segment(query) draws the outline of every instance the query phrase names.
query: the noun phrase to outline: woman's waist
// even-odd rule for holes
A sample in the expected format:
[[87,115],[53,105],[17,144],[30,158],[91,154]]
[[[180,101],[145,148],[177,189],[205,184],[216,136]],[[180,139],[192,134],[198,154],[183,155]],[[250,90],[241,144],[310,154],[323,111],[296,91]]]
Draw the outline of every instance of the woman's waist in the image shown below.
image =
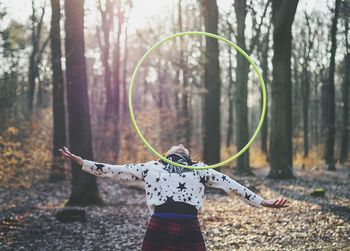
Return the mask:
[[154,217],[164,219],[181,220],[197,220],[197,214],[188,214],[172,213],[154,212],[155,213],[151,216]]
[[157,213],[158,215],[162,214],[166,215],[167,214],[173,214],[184,215],[197,216],[198,211],[196,207],[190,204],[184,202],[180,202],[175,201],[171,202],[167,202],[160,205],[155,206],[154,213]]

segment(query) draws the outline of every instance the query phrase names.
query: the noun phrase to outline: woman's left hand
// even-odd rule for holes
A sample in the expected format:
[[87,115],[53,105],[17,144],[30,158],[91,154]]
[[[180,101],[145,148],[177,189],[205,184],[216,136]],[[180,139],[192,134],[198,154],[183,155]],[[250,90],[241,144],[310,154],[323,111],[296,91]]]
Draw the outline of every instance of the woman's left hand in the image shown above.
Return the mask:
[[64,157],[73,161],[79,165],[83,165],[83,159],[79,156],[72,154],[67,147],[64,146],[63,149],[59,149],[59,151],[63,157]]
[[276,200],[263,200],[261,204],[262,206],[276,208],[287,207],[290,205],[285,203],[287,203],[287,200],[285,199],[278,199]]

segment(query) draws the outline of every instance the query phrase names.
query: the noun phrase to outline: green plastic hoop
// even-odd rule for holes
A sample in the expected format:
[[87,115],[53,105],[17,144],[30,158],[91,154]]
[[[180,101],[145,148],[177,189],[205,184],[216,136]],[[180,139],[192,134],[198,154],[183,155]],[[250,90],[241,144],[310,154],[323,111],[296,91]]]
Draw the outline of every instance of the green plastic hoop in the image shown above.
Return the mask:
[[[131,118],[132,123],[138,135],[147,148],[154,154],[164,161],[170,164],[181,167],[185,168],[194,169],[206,169],[215,168],[226,165],[236,159],[248,149],[255,139],[263,123],[266,111],[266,93],[264,81],[257,67],[251,58],[238,46],[234,44],[230,41],[220,36],[210,33],[198,31],[189,31],[171,35],[158,42],[154,45],[145,53],[136,66],[131,78],[128,97],[129,110]],[[211,37],[224,42],[232,47],[246,58],[252,66],[255,71],[259,77],[263,100],[262,110],[258,126],[253,135],[245,147],[244,147],[237,153],[228,159],[216,164],[198,167],[194,167],[188,166],[171,161],[166,158],[156,151],[147,141],[144,137],[139,128],[136,122],[133,110],[133,106],[132,102],[133,96],[134,84],[138,71],[142,64],[145,60],[150,54],[152,52],[166,42],[171,40],[177,37],[185,36],[186,35],[198,35]]]

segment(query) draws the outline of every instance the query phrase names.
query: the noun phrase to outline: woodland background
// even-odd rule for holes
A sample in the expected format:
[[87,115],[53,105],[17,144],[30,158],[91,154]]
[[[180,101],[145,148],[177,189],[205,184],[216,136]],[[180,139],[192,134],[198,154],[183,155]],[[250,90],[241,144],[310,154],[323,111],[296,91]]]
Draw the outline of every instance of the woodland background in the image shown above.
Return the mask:
[[[144,146],[132,127],[128,109],[128,88],[132,72],[142,55],[159,40],[174,33],[193,30],[205,31],[223,36],[239,46],[252,57],[264,78],[267,94],[267,113],[259,135],[251,147],[235,161],[219,170],[246,180],[255,179],[273,184],[287,184],[298,191],[297,184],[308,179],[307,189],[321,188],[321,194],[336,196],[341,187],[344,193],[333,205],[330,201],[324,202],[331,206],[328,213],[339,210],[343,225],[349,222],[349,135],[350,127],[349,116],[350,60],[349,35],[350,2],[346,0],[313,1],[301,0],[199,0],[153,1],[130,0],[117,1],[113,0],[59,0],[5,1],[0,2],[0,166],[1,207],[0,241],[16,248],[16,232],[24,218],[14,220],[19,203],[5,198],[16,198],[24,203],[26,191],[40,194],[41,189],[69,187],[56,203],[51,201],[49,208],[77,206],[106,205],[102,195],[105,188],[98,184],[96,177],[82,172],[75,164],[62,160],[57,149],[65,145],[74,153],[84,158],[107,163],[129,163],[144,162],[155,158]],[[140,69],[135,85],[134,108],[137,122],[149,143],[163,154],[173,145],[183,143],[191,152],[193,159],[211,164],[223,161],[245,146],[256,129],[261,113],[261,91],[258,77],[244,57],[224,43],[211,38],[196,36],[185,36],[168,42],[151,54]],[[349,243],[349,229],[343,228],[340,244]],[[296,198],[280,189],[280,194]],[[335,243],[336,238],[331,237],[329,243]],[[310,191],[302,189],[303,196]],[[17,196],[10,196],[14,191],[18,192]]]

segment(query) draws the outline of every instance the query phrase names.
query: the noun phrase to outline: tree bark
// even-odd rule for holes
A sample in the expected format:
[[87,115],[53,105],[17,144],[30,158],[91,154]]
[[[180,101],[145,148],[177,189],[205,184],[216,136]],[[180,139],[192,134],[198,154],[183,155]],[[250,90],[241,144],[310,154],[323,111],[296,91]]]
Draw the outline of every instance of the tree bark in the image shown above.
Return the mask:
[[111,150],[113,151],[113,155],[114,159],[118,159],[119,155],[120,143],[120,127],[121,123],[120,118],[121,111],[120,106],[120,100],[121,80],[120,73],[121,69],[121,65],[120,61],[121,55],[120,51],[122,30],[124,22],[124,13],[125,9],[122,9],[122,4],[119,0],[117,3],[117,19],[118,17],[117,26],[117,32],[115,40],[113,58],[113,84],[114,88],[113,90],[114,94],[112,119],[106,123],[108,124],[111,123],[114,125],[114,129],[111,146]]
[[[183,131],[183,135],[182,140],[183,140],[186,147],[191,148],[191,120],[189,110],[189,98],[187,93],[188,89],[188,71],[186,63],[187,63],[187,55],[185,51],[185,47],[183,39],[183,37],[179,37],[180,43],[180,66],[182,74],[182,79],[180,80],[182,83],[182,113],[181,118]],[[182,2],[183,1],[179,0],[178,5],[178,20],[179,30],[182,31],[183,22],[182,21]]]
[[113,65],[113,73],[114,93],[115,97],[114,102],[114,109],[115,111],[114,113],[119,119],[120,101],[120,53],[121,37],[122,29],[124,18],[124,14],[122,10],[121,4],[122,3],[118,2],[117,9],[117,31],[116,38],[114,46]]
[[63,161],[60,157],[60,152],[59,154],[58,148],[62,148],[66,143],[65,109],[64,102],[64,81],[62,69],[61,59],[62,55],[61,48],[60,25],[60,0],[51,0],[51,10],[52,10],[50,35],[51,43],[51,60],[52,68],[53,102],[53,141],[52,162],[50,176],[50,182],[54,182],[58,181],[63,180],[65,176],[64,171],[64,165]]
[[[310,92],[310,84],[311,86],[310,80],[309,63],[311,60],[310,54],[313,47],[314,40],[316,35],[312,35],[313,31],[312,33],[309,17],[305,11],[305,16],[307,24],[308,32],[307,39],[304,44],[304,56],[303,69],[302,76],[303,82],[301,86],[302,98],[302,103],[303,109],[302,107],[303,119],[303,137],[304,141],[303,143],[304,157],[307,157],[309,152],[309,126]],[[304,37],[306,37],[303,31]]]
[[27,94],[28,108],[28,115],[32,114],[33,110],[34,102],[34,97],[36,84],[36,80],[38,76],[38,68],[39,44],[41,33],[41,28],[43,20],[44,12],[44,8],[42,14],[38,22],[36,15],[36,8],[34,2],[34,0],[32,0],[31,7],[32,7],[31,22],[31,44],[32,48],[29,60],[29,65],[28,78],[29,86]]
[[104,117],[105,123],[109,118],[109,117],[114,115],[114,94],[112,86],[112,82],[110,64],[109,62],[110,58],[110,36],[111,26],[113,22],[113,7],[111,1],[107,0],[104,7],[102,5],[101,0],[98,0],[98,7],[100,12],[102,23],[103,41],[103,45],[101,42],[102,58],[102,62],[104,70],[104,79],[106,95],[105,118]]
[[[203,157],[204,161],[208,164],[214,164],[220,162],[220,147],[221,143],[220,130],[220,94],[221,82],[220,75],[219,54],[218,41],[212,38],[206,37],[205,62],[205,80],[204,78],[205,87],[208,92],[205,97],[204,104],[204,112],[203,114],[204,118]],[[217,34],[218,26],[218,8],[216,0],[200,0],[205,22],[205,31],[211,33]]]
[[234,113],[233,115],[234,109],[234,101],[235,103],[234,96],[234,82],[232,74],[233,69],[231,53],[232,53],[232,49],[230,47],[229,52],[229,65],[228,69],[229,79],[228,101],[229,102],[228,121],[227,135],[226,142],[226,146],[227,148],[231,146],[233,139],[233,132],[234,134],[233,127],[233,123]]
[[349,20],[346,16],[345,19],[345,37],[346,53],[344,59],[344,66],[343,70],[344,74],[342,86],[343,111],[342,112],[342,120],[341,143],[340,155],[339,159],[340,163],[344,163],[347,161],[348,157],[348,142],[349,126],[350,128],[348,116],[349,110],[349,103],[348,105],[349,94],[348,96],[350,85],[350,48],[348,39],[349,27]]
[[[31,24],[31,36],[32,50],[30,55],[29,62],[28,81],[29,85],[27,93],[28,113],[27,115],[30,116],[32,113],[34,108],[34,104],[36,84],[37,80],[39,76],[39,65],[41,61],[43,53],[49,41],[48,37],[41,45],[43,23],[45,12],[45,7],[41,7],[41,13],[39,18],[37,18],[36,13],[36,8],[34,0],[32,0],[31,7],[32,7]],[[42,88],[39,81],[37,99],[37,103],[40,105],[42,101]]]
[[302,102],[303,110],[302,108],[303,118],[303,147],[304,157],[308,157],[309,145],[309,139],[308,141],[309,135],[309,107],[310,86],[309,75],[308,70],[306,64],[303,68],[303,80],[304,80],[301,86],[302,92]]
[[335,3],[334,17],[333,18],[331,32],[331,52],[330,50],[331,55],[329,69],[329,74],[328,83],[326,86],[327,92],[326,96],[327,100],[326,102],[327,110],[326,108],[327,114],[326,113],[327,118],[326,132],[325,143],[325,157],[326,165],[328,170],[335,170],[334,148],[335,142],[335,88],[334,83],[335,61],[335,57],[337,45],[336,43],[337,25],[338,18],[339,14],[340,0],[336,0]]
[[272,21],[274,26],[273,39],[273,47],[274,53],[272,62],[273,66],[272,99],[271,122],[271,136],[270,160],[271,168],[268,175],[269,178],[294,178],[292,170],[293,163],[292,158],[292,99],[291,76],[291,46],[292,38],[291,29],[298,2],[298,0],[272,0]]
[[124,51],[123,70],[123,116],[127,115],[128,110],[128,106],[127,85],[127,71],[128,53],[128,26],[125,26],[124,39]]
[[[66,72],[68,110],[69,126],[69,138],[71,151],[85,159],[93,159],[91,136],[91,128],[89,107],[87,86],[86,63],[84,52],[85,48],[84,41],[84,17],[83,0],[65,0],[65,16],[66,14],[65,31],[66,35],[65,40]],[[102,200],[99,195],[97,187],[96,177],[81,170],[81,167],[72,161],[71,165],[72,173],[72,186],[70,198],[66,205],[77,205],[102,204]]]
[[[246,145],[249,140],[248,106],[247,105],[248,91],[247,82],[248,84],[249,62],[241,55],[237,55],[236,80],[236,103],[235,107],[236,111],[236,139],[237,151],[239,151]],[[247,12],[246,0],[235,0],[234,5],[237,22],[237,45],[245,51],[247,50],[245,40],[245,23]],[[253,175],[249,165],[249,150],[246,150],[237,160],[237,167],[235,170],[235,174],[240,174]]]
[[[268,97],[268,92],[269,74],[268,55],[269,47],[269,42],[270,26],[266,34],[264,35],[263,40],[260,46],[261,48],[260,52],[261,58],[261,64],[263,75],[262,74],[265,83],[267,95]],[[264,122],[261,129],[261,149],[263,153],[268,154],[268,145],[267,147],[268,141],[268,114],[269,110],[267,104],[266,108],[266,112],[265,115]],[[261,105],[262,103],[262,98],[261,100]],[[268,98],[266,99],[269,100]]]

